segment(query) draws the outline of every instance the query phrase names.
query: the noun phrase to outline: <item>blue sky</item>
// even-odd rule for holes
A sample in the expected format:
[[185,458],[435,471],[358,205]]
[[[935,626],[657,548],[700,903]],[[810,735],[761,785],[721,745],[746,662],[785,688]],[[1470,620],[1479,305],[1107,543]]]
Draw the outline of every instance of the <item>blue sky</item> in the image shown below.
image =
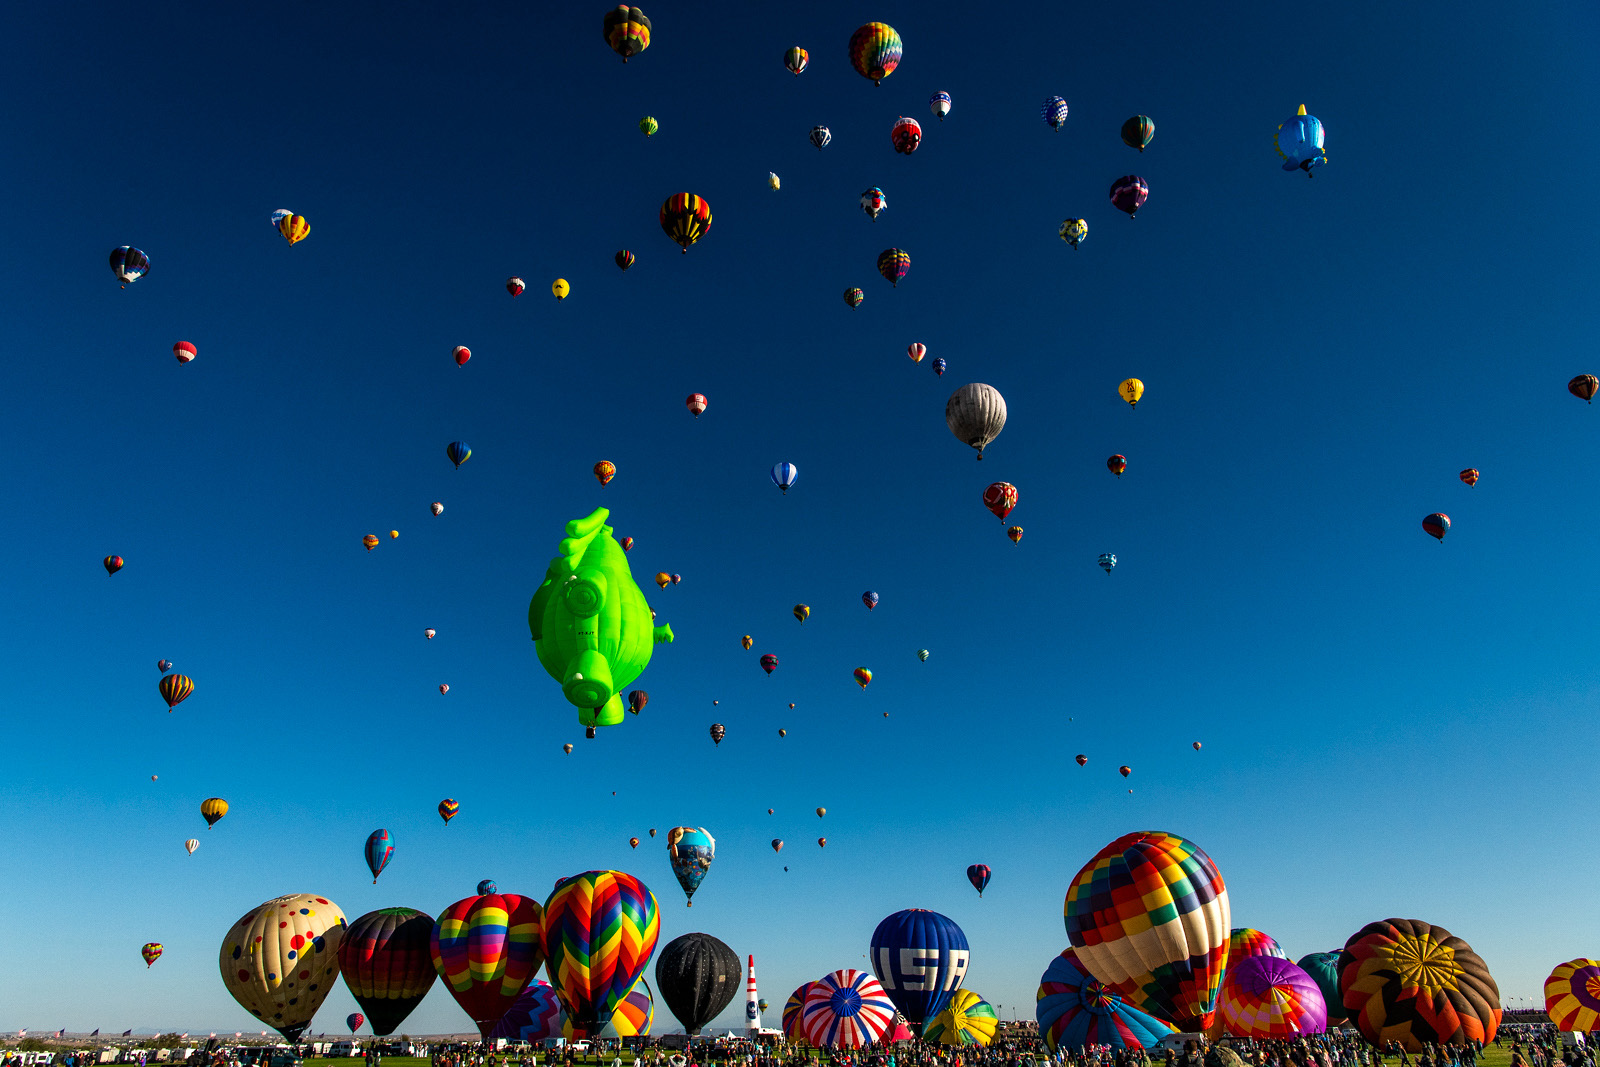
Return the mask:
[[[904,906],[944,911],[974,946],[967,987],[1026,1016],[1042,968],[1065,944],[1060,905],[1071,875],[1104,843],[1130,829],[1165,828],[1201,843],[1228,880],[1236,924],[1268,930],[1293,956],[1336,946],[1365,922],[1395,914],[1442,924],[1481,951],[1508,998],[1535,996],[1553,964],[1600,949],[1589,897],[1599,671],[1588,569],[1596,513],[1586,485],[1600,413],[1565,394],[1568,378],[1594,370],[1594,145],[1571,130],[1595,90],[1592,5],[1242,5],[995,13],[893,0],[877,5],[651,4],[652,48],[624,67],[600,39],[605,4],[444,12],[423,5],[21,12],[2,46],[10,251],[0,270],[8,335],[3,620],[10,692],[0,889],[0,1028],[239,1030],[251,1022],[218,981],[216,946],[240,913],[283,892],[320,892],[354,916],[396,904],[436,913],[485,877],[542,899],[556,877],[603,866],[637,873],[661,900],[663,940],[701,929],[756,957],[765,999],[862,957],[878,919]],[[529,643],[525,609],[568,520],[604,505],[642,582],[659,569],[685,580],[648,598],[678,635],[647,670],[648,709],[589,743]],[[942,424],[944,399],[971,380],[1002,390],[1011,419],[980,467]],[[689,913],[649,827],[706,826],[719,854]],[[1327,125],[1330,163],[1313,180],[1280,171],[1271,133],[1302,102]],[[845,62],[850,31],[877,18],[904,37],[903,65],[876,89]],[[710,200],[713,228],[685,257],[659,230],[658,205],[681,190]],[[462,1030],[467,1018],[438,986],[404,1029]],[[1015,547],[979,499],[997,478],[1019,486]],[[163,656],[196,681],[196,694],[169,716],[155,689]],[[119,290],[105,256],[127,242],[152,256],[150,276]],[[1128,172],[1152,186],[1136,221],[1112,210],[1105,191]],[[396,859],[373,887],[360,846],[381,825],[396,837]],[[268,228],[279,206],[307,215],[312,236],[291,249]],[[1120,122],[1141,111],[1157,123],[1143,156],[1119,143]],[[890,290],[873,265],[890,245],[912,254],[909,277]],[[924,123],[920,150],[897,156],[887,133],[901,113]],[[1039,122],[1039,101],[1059,93],[1072,110],[1059,134]],[[312,1026],[333,1033],[354,1003],[341,987]],[[950,363],[942,379],[903,355],[912,340]],[[197,804],[215,794],[234,811],[207,833]],[[1055,236],[1069,215],[1091,225],[1076,253]],[[876,224],[855,203],[873,184],[890,203]],[[780,459],[801,469],[786,497],[765,474]],[[963,879],[973,861],[995,869],[981,902]],[[1442,546],[1419,528],[1433,510],[1455,520]],[[1148,386],[1136,412],[1114,390],[1130,374]],[[813,57],[798,79],[780,61],[796,42]],[[937,89],[955,100],[942,125],[926,109]],[[620,469],[604,490],[588,472],[603,457]],[[459,471],[443,455],[459,438],[475,451]],[[153,939],[167,954],[147,971],[137,948]],[[448,828],[433,811],[445,795],[462,803]],[[819,122],[835,136],[820,154],[805,136]],[[400,530],[369,555],[361,536]]]

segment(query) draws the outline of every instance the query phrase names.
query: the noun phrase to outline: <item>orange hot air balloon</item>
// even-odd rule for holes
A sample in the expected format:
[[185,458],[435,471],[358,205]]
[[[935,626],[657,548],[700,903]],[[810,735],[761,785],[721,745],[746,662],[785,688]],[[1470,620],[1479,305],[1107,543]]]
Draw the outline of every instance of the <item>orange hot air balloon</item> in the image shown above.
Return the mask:
[[637,837],[633,837],[629,839],[630,847],[636,849],[641,841]]
[[611,461],[603,460],[596,463],[593,468],[594,475],[602,486],[606,485],[612,480],[616,473],[616,467]]
[[663,591],[671,581],[671,576],[665,572],[658,572],[655,576],[655,582]]
[[1477,469],[1469,468],[1460,472],[1459,476],[1461,481],[1470,487],[1475,485],[1481,475]]
[[363,543],[369,552],[379,545],[380,540],[376,535],[368,534],[363,539]]
[[1124,765],[1119,767],[1119,774],[1125,778],[1129,777],[1131,773],[1131,767]]
[[856,668],[853,673],[858,684],[863,690],[872,682],[872,672],[865,668]]
[[689,395],[685,402],[688,408],[697,420],[700,413],[707,409],[708,405],[708,400],[704,394],[694,393]]
[[1007,535],[1013,543],[1019,543],[1025,530],[1020,526],[1011,526],[1007,531]]

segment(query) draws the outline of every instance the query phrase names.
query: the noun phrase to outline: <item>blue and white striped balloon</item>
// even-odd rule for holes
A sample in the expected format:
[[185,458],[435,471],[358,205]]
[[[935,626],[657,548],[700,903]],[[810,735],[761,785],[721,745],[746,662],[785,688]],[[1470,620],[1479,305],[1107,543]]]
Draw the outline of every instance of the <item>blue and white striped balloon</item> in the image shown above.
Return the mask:
[[779,462],[771,469],[770,476],[773,482],[786,494],[787,489],[794,484],[798,476],[798,469],[795,464],[788,462]]
[[1046,124],[1057,130],[1064,124],[1068,115],[1068,105],[1064,98],[1057,96],[1050,96],[1044,101],[1041,107],[1041,117]]
[[1104,553],[1099,556],[1098,563],[1105,571],[1109,575],[1112,569],[1116,566],[1117,558],[1114,553]]

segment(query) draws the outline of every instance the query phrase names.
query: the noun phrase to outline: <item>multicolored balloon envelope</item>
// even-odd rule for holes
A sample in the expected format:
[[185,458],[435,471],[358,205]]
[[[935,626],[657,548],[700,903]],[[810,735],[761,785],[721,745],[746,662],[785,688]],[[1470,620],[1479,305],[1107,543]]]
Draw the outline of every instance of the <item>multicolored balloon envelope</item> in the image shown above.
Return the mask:
[[535,899],[519,895],[495,893],[464,898],[444,909],[430,933],[430,953],[433,967],[445,981],[453,996],[485,1038],[514,1005],[526,986],[533,980],[545,957],[542,942],[543,909]]
[[689,1036],[696,1036],[731,1003],[743,976],[739,956],[721,940],[705,933],[689,933],[675,939],[663,948],[655,967],[656,983],[667,1005]]
[[360,1012],[348,1014],[346,1024],[351,1033],[355,1033],[365,1021],[365,1016]]
[[1323,996],[1327,1014],[1327,1021],[1330,1026],[1346,1021],[1349,1017],[1342,1007],[1339,990],[1338,973],[1339,951],[1311,953],[1296,961],[1296,965],[1306,972],[1316,983]]
[[804,1034],[801,1028],[805,999],[810,989],[815,983],[807,982],[798,987],[787,1000],[783,1009],[781,1019],[781,1028],[786,1040],[793,1041],[804,1041]]
[[431,916],[415,909],[396,907],[371,911],[351,923],[337,949],[339,968],[348,988],[369,1019],[373,1033],[381,1037],[392,1033],[421,1002],[434,983],[436,974],[431,962],[430,945],[434,925]]
[[990,880],[992,872],[988,865],[982,864],[975,864],[968,867],[966,872],[968,880],[978,892],[980,897]]
[[[634,988],[626,995],[613,1013],[610,1020],[598,1036],[603,1039],[619,1040],[626,1037],[648,1035],[653,1024],[654,1010],[654,996],[648,982],[642,976]],[[570,1029],[570,1025],[564,1022],[563,1026]]]
[[1600,1030],[1600,962],[1584,957],[1558,965],[1544,983],[1546,1009],[1552,1022],[1563,1032]]
[[707,201],[693,194],[679,192],[663,202],[659,214],[659,222],[665,233],[680,245],[683,254],[708,231],[712,223],[712,214]]
[[[705,829],[678,826],[667,832],[667,847],[671,868],[678,882],[685,893],[688,905],[692,907],[692,897],[705,877],[715,857],[715,840]],[[658,966],[658,985],[661,983]],[[668,994],[663,986],[664,996]]]
[[1115,1048],[1153,1048],[1164,1035],[1176,1032],[1171,1025],[1128,1004],[1122,997],[1086,971],[1072,948],[1068,948],[1052,961],[1042,977],[1036,999],[1036,1017],[1040,1035],[1051,1052],[1076,1050],[1093,1045],[1105,1045]]
[[152,942],[144,944],[141,948],[141,956],[147,964],[147,970],[155,961],[160,958],[164,951],[164,947],[161,943]]
[[564,1015],[559,1000],[553,988],[542,980],[536,979],[525,988],[512,1006],[488,1034],[488,1040],[505,1039],[509,1041],[539,1042],[563,1036]]
[[998,1026],[998,1018],[994,1007],[971,990],[961,989],[954,992],[946,1006],[925,1029],[924,1038],[927,1042],[949,1045],[988,1045],[993,1038]]
[[1126,834],[1104,847],[1077,874],[1065,895],[1064,920],[1069,939],[1085,969],[1138,1006],[1192,1033],[1210,1026],[1227,956],[1230,912],[1225,884],[1214,863],[1196,844],[1176,835],[1155,830]]
[[888,916],[877,925],[870,942],[870,957],[873,969],[885,993],[919,1036],[925,1024],[942,1011],[951,994],[962,986],[971,954],[964,932],[955,922],[938,913],[921,909],[906,909]]
[[541,939],[547,958],[547,975],[561,1000],[576,1037],[596,1037],[643,973],[656,947],[660,924],[656,899],[646,885],[631,875],[616,871],[589,871],[560,881],[546,903]]
[[1258,954],[1237,962],[1230,960],[1220,992],[1218,1005],[1224,1027],[1235,1036],[1259,1039],[1283,1039],[1321,1033],[1326,1030],[1327,1014],[1325,1001],[1315,979],[1286,958]]
[[1250,928],[1235,928],[1230,932],[1228,958],[1228,966],[1250,957],[1265,956],[1287,959],[1287,955],[1275,939],[1261,931]]
[[903,43],[897,32],[886,23],[873,22],[861,26],[852,34],[849,44],[849,54],[852,65],[859,74],[872,80],[877,84],[895,70],[903,54]]
[[224,984],[241,1006],[292,1042],[297,1040],[333,988],[338,968],[337,952],[347,926],[339,906],[324,897],[307,894],[294,894],[271,899],[242,916],[229,930],[220,946],[219,965]]
[[624,63],[649,47],[652,24],[639,7],[619,5],[603,17],[603,34],[608,45],[621,56]]
[[1484,1045],[1493,1041],[1501,1020],[1500,992],[1485,963],[1464,940],[1424,921],[1393,918],[1368,924],[1350,938],[1341,953],[1339,968],[1341,1001],[1368,1042],[1383,1046],[1393,1039],[1414,1053],[1421,1050],[1425,1042],[1461,1044],[1470,1039]]
[[861,1048],[871,1044],[888,1030],[895,1018],[894,1006],[877,979],[865,972],[853,969],[843,969],[826,975],[809,986],[803,1008],[801,1028],[804,1039],[815,1048]]
[[373,877],[374,884],[392,857],[394,850],[391,834],[386,830],[379,828],[369,835],[364,847],[364,855]]

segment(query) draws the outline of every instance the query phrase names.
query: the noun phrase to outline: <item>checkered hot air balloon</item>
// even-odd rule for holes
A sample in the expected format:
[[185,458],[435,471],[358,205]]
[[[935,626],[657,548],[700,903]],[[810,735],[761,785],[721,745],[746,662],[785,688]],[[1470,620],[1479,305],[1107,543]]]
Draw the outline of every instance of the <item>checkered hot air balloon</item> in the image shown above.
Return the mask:
[[1544,983],[1546,1009],[1552,1022],[1563,1032],[1600,1030],[1600,962],[1584,957],[1558,965]]
[[1218,1006],[1226,1031],[1237,1036],[1259,1039],[1286,1039],[1325,1032],[1327,1007],[1320,989],[1310,975],[1285,958],[1260,954],[1237,962],[1230,959],[1220,993]]
[[1068,117],[1068,105],[1064,98],[1057,96],[1052,96],[1045,99],[1041,107],[1041,117],[1044,122],[1057,132]]
[[591,871],[560,881],[546,903],[540,941],[547,956],[546,972],[566,1011],[575,1037],[597,1036],[641,976],[655,950],[660,925],[656,898],[640,880],[621,871]]
[[546,958],[541,939],[544,912],[537,900],[519,895],[492,892],[459,900],[442,911],[430,935],[430,955],[435,970],[450,988],[451,994],[486,1038],[512,1007]]
[[1250,928],[1236,928],[1230,931],[1228,961],[1230,966],[1247,958],[1265,955],[1287,960],[1287,956],[1275,939],[1261,931]]
[[859,1048],[867,1046],[887,1031],[895,1016],[895,1009],[878,980],[866,972],[853,969],[842,969],[826,975],[809,986],[802,1010],[802,1032],[806,1041],[817,1048]]
[[1163,1036],[1176,1032],[1170,1024],[1129,1004],[1118,994],[1087,972],[1073,949],[1068,948],[1053,960],[1041,978],[1036,999],[1036,1015],[1040,1036],[1052,1053],[1062,1050],[1076,1050],[1096,1044],[1115,1048],[1153,1048]]

